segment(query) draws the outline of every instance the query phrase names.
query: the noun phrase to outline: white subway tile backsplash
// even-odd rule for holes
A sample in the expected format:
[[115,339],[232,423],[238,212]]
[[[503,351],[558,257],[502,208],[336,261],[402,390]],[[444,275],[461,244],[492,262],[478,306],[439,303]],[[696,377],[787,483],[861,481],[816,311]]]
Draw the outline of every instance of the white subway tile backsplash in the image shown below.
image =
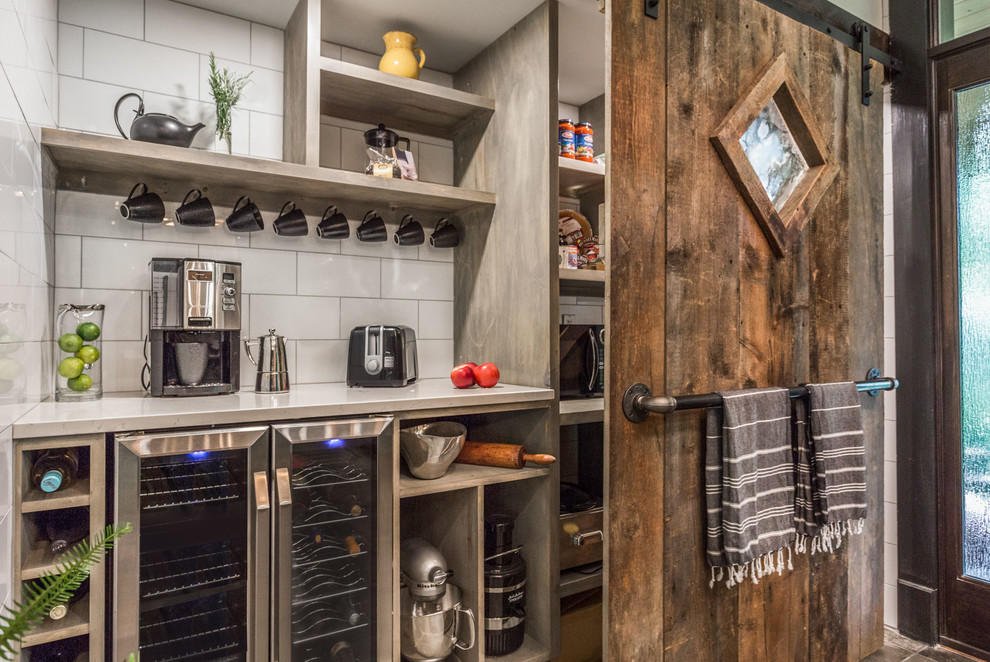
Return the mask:
[[453,300],[453,264],[406,260],[388,260],[382,262],[382,296],[388,298],[439,300]]
[[[13,534],[12,525],[14,515],[9,508],[0,512],[0,540],[4,541],[0,546],[0,605],[6,606],[8,598],[11,597],[11,589],[12,571],[11,558]],[[9,444],[11,442],[4,440],[0,440]]]
[[[246,248],[250,246],[249,233],[234,233],[227,230],[222,220],[227,210],[216,209],[217,216],[221,220],[220,224],[213,227],[194,227],[180,225],[174,222],[174,209],[179,205],[166,203],[166,216],[171,219],[168,223],[154,224],[148,224],[143,227],[143,240],[147,240],[192,244],[199,246],[217,246],[240,247]],[[195,255],[197,249],[190,246],[189,251]]]
[[[200,73],[200,56],[195,53],[87,29],[84,35],[84,71],[87,79],[187,98],[196,98],[200,88],[200,78],[205,86],[205,73]],[[207,100],[209,96],[201,96],[200,100]]]
[[885,543],[897,544],[897,507],[896,503],[890,502],[884,502],[884,539]]
[[424,224],[425,235],[426,239],[423,245],[419,246],[419,260],[445,262],[453,262],[454,258],[454,249],[450,248],[435,248],[429,244],[429,238],[435,228],[435,223],[428,226]]
[[145,362],[143,352],[144,345],[143,341],[108,341],[103,343],[100,361],[103,362],[102,373],[104,385],[104,392],[142,391],[141,372]]
[[57,194],[56,232],[61,235],[75,235],[91,237],[105,237],[117,239],[133,239],[137,240],[142,238],[143,224],[123,219],[118,210],[119,203],[127,198],[127,191],[122,191],[120,195],[106,195],[60,190]]
[[188,245],[159,242],[83,237],[82,244],[82,278],[81,283],[83,288],[138,290],[150,287],[150,277],[149,264],[152,257],[188,257],[193,252]]
[[385,299],[353,298],[342,298],[340,306],[340,338],[348,338],[351,330],[357,326],[378,325],[402,325],[411,327],[417,334],[418,339],[419,313],[417,301]]
[[884,583],[888,585],[897,585],[898,569],[897,546],[889,543],[884,543]]
[[298,340],[316,340],[337,339],[339,331],[340,299],[333,297],[324,297],[252,295],[250,305],[250,326],[252,335],[259,335],[272,327],[287,339]]
[[884,456],[886,461],[896,463],[897,457],[897,441],[896,420],[887,420],[885,415],[884,426]]
[[453,317],[454,313],[453,302],[441,301],[420,301],[418,305],[419,311],[419,322],[417,338],[428,339],[453,339]]
[[251,247],[256,248],[267,248],[275,250],[329,253],[340,253],[340,240],[324,240],[319,238],[316,233],[316,227],[319,221],[319,217],[315,215],[315,210],[305,209],[309,231],[309,235],[302,237],[295,237],[283,236],[275,234],[273,226],[274,221],[277,217],[277,213],[267,214],[265,231],[250,233]]
[[237,248],[214,246],[200,246],[199,257],[210,259],[238,262],[242,264],[242,294],[280,294],[291,295],[296,293],[296,254],[292,252],[267,250],[250,248]]
[[[227,68],[235,76],[250,75],[250,81],[245,87],[238,107],[244,110],[249,110],[278,115],[283,113],[283,76],[281,72],[262,68],[256,68],[248,64],[217,57],[216,64],[219,69]],[[208,101],[212,99],[208,83],[209,61],[208,53],[200,56],[199,100]]]
[[65,76],[83,77],[83,29],[79,27],[60,22],[58,29],[58,73]]
[[55,242],[55,283],[60,286],[69,288],[81,286],[81,237],[66,235],[56,235]]
[[247,63],[251,58],[251,24],[245,20],[167,0],[145,0],[145,41],[195,52],[212,51],[217,57]]
[[284,47],[284,31],[257,23],[251,23],[250,63],[255,66],[263,67],[279,71],[283,71]]
[[103,0],[96,2],[89,0],[58,0],[58,22],[94,29],[138,39],[144,38],[144,2],[132,0]]
[[[104,341],[128,341],[143,340],[146,330],[144,321],[141,316],[143,300],[147,298],[147,292],[140,290],[117,290],[68,288],[59,286],[55,290],[54,311],[63,303],[76,304],[95,304],[100,303],[105,305],[103,331],[101,335]],[[150,278],[146,287],[150,287]]]
[[[63,75],[59,77],[59,124],[60,128],[99,134],[119,136],[113,117],[113,109],[118,99],[126,93],[140,91],[133,88],[107,84]],[[120,118],[122,127],[127,132],[134,117],[133,111],[137,108],[137,100],[130,99],[121,106]]]
[[897,503],[897,480],[896,461],[884,461],[884,502]]
[[343,382],[346,378],[346,370],[348,342],[345,338],[341,340],[300,340],[296,342],[297,362],[297,371],[295,375],[290,375],[290,379],[299,384],[312,383]]
[[888,627],[896,629],[898,625],[897,587],[885,583],[884,588],[884,625]]
[[417,348],[419,368],[419,378],[442,378],[448,376],[453,365],[453,340],[417,340]]
[[309,253],[298,253],[298,278],[299,294],[308,295],[378,298],[381,294],[381,261],[376,259],[339,255],[329,255]]
[[[12,480],[13,476],[12,453],[13,446],[10,426],[9,425],[0,431],[0,517],[10,509],[12,505]],[[4,538],[0,537],[0,540],[10,540],[10,538]],[[0,565],[0,571],[5,566]]]
[[282,160],[282,117],[258,112],[250,112],[250,136],[249,151],[251,156],[276,160]]

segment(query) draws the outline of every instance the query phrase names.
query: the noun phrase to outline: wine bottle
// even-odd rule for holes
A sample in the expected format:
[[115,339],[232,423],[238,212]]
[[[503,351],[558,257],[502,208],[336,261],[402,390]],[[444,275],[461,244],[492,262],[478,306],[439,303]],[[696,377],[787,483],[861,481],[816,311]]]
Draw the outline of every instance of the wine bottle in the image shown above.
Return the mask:
[[36,455],[32,469],[32,480],[34,485],[45,492],[50,493],[69,486],[75,480],[79,465],[78,451],[72,447],[63,449],[52,449],[39,451]]
[[69,606],[86,597],[89,589],[89,579],[86,579],[70,597],[68,602],[55,605],[49,610],[48,615],[52,620],[59,620],[63,618],[69,613]]
[[57,510],[48,512],[44,522],[44,531],[50,542],[50,550],[56,554],[61,554],[72,545],[86,537],[89,530],[89,518],[86,509],[68,509],[64,510]]

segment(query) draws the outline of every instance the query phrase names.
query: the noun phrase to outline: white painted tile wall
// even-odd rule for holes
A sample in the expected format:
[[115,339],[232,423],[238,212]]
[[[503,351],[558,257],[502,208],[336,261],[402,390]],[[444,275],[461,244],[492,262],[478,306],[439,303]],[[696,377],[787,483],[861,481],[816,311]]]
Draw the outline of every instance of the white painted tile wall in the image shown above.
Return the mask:
[[11,594],[11,503],[12,465],[11,422],[49,392],[51,381],[51,300],[55,277],[54,258],[55,240],[51,220],[44,217],[45,209],[52,209],[51,192],[42,190],[42,154],[39,142],[40,128],[57,126],[58,90],[56,68],[58,47],[57,0],[38,0],[16,3],[11,0],[0,0],[0,542],[0,604],[7,603]]
[[[59,192],[56,216],[56,302],[107,302],[104,384],[107,392],[138,389],[147,312],[148,260],[155,256],[197,256],[238,261],[243,264],[244,319],[242,337],[260,335],[273,326],[289,339],[289,361],[295,383],[343,381],[347,334],[353,326],[370,323],[407,324],[418,331],[421,373],[426,377],[447,375],[453,357],[452,251],[357,242],[354,232],[366,208],[342,208],[351,221],[352,238],[344,241],[276,237],[270,229],[276,210],[263,210],[267,231],[248,235],[231,234],[222,226],[206,230],[164,225],[142,226],[121,220],[114,207],[126,192],[117,197]],[[281,160],[283,34],[281,30],[164,0],[85,0],[90,12],[78,9],[83,0],[59,0],[61,128],[118,136],[111,109],[121,95],[133,90],[144,95],[146,110],[170,113],[187,122],[207,123],[193,146],[215,150],[213,108],[206,84],[209,50],[215,51],[219,63],[239,73],[253,72],[240,109],[235,111],[233,153]],[[362,172],[367,162],[363,133],[374,124],[323,117],[321,165]],[[422,181],[453,184],[453,153],[451,141],[407,133]],[[325,55],[374,68],[380,56],[324,43]],[[451,86],[450,75],[424,71],[424,80]],[[242,385],[253,385],[252,365],[242,356]],[[380,210],[392,232],[400,219],[388,212],[386,200]],[[307,209],[313,227],[323,209]],[[429,231],[436,217],[418,218]],[[179,201],[166,201],[169,213]],[[230,211],[218,208],[218,218]]]

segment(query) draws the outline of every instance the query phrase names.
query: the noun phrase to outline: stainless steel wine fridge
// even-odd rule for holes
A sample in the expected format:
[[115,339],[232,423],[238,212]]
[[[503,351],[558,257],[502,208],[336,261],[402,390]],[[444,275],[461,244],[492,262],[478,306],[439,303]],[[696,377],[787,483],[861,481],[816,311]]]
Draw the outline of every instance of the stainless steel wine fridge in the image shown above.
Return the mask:
[[115,520],[131,522],[135,529],[114,550],[113,661],[125,660],[130,652],[139,652],[142,662],[202,661],[367,662],[390,656],[391,618],[388,601],[392,542],[392,418],[370,417],[307,423],[118,436],[116,445]]

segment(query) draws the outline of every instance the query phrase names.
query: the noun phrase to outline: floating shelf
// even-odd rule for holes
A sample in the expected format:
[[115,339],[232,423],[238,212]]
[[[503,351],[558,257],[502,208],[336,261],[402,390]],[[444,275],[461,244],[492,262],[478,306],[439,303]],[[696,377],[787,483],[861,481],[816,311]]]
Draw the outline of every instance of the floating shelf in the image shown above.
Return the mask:
[[551,469],[544,467],[525,467],[521,469],[514,469],[453,463],[442,478],[426,480],[413,477],[407,473],[407,468],[403,466],[399,482],[399,498],[451,491],[484,485],[516,481],[549,475]]
[[559,407],[561,426],[587,423],[600,422],[604,421],[604,398],[584,398],[580,399],[561,400]]
[[598,568],[597,572],[591,573],[583,573],[576,570],[568,570],[561,573],[559,588],[561,598],[567,597],[573,595],[602,586],[602,569]]
[[88,615],[89,607],[89,598],[78,601],[70,605],[68,612],[63,619],[53,620],[46,616],[41,624],[24,637],[23,648],[88,634],[90,630]]
[[487,120],[494,113],[495,103],[492,99],[435,84],[382,72],[366,67],[328,58],[320,58],[320,114],[369,123],[383,123],[390,128],[427,134],[450,139],[458,127],[474,120]]
[[358,173],[165,145],[155,144],[46,128],[42,130],[42,142],[58,169],[58,188],[117,195],[123,199],[135,184],[142,181],[166,200],[180,200],[191,187],[198,187],[217,205],[232,206],[240,196],[247,195],[263,209],[278,210],[289,197],[314,215],[330,204],[350,202],[382,207],[453,214],[466,209],[495,206],[495,194],[430,183],[380,178]]
[[34,488],[29,489],[23,498],[20,510],[24,513],[38,512],[85,506],[90,505],[90,487],[89,480],[85,478],[77,481],[66,488],[52,493],[46,493]]
[[605,168],[604,164],[592,163],[563,157],[559,157],[559,195],[565,197],[574,197],[590,190],[600,187],[604,187],[605,181]]

